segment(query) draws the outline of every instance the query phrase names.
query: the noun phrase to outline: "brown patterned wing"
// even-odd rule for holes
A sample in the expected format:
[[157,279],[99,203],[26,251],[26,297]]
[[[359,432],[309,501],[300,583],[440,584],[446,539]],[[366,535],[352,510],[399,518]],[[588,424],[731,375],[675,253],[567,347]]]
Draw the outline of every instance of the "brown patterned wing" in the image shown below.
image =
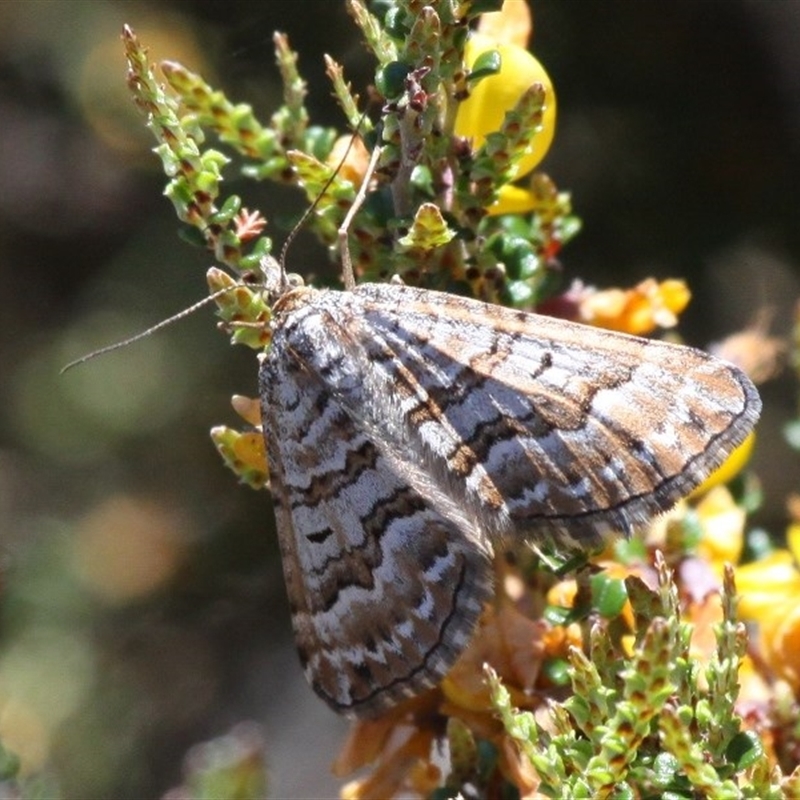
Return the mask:
[[552,535],[561,546],[586,546],[615,531],[625,531],[670,507],[707,477],[751,431],[762,407],[755,387],[738,368],[693,348],[634,337],[435,292],[404,287],[375,285],[358,288],[357,339],[365,351],[374,392],[395,424],[398,416],[403,420],[398,438],[448,495],[479,518],[486,534]]
[[[309,683],[328,704],[341,713],[369,716],[437,684],[469,640],[483,605],[491,593],[491,549],[466,515],[412,464],[404,463],[397,453],[350,409],[341,405],[337,384],[349,383],[348,375],[335,373],[347,359],[339,342],[329,339],[324,350],[315,341],[315,328],[325,316],[300,314],[279,331],[261,368],[260,386],[279,539],[297,646]],[[359,408],[357,383],[348,396],[352,407]]]

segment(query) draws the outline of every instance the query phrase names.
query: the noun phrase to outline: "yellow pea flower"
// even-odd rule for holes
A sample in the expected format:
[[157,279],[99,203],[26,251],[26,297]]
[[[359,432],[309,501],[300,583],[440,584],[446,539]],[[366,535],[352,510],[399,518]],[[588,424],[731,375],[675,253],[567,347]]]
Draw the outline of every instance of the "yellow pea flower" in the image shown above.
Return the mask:
[[794,558],[788,550],[780,549],[759,560],[736,568],[736,583],[739,596],[739,613],[743,619],[755,621],[761,623],[775,616],[782,616],[785,603],[800,606],[800,576]]
[[800,574],[797,558],[800,553],[800,524],[794,523],[788,528],[787,539],[788,549],[779,549],[759,560],[736,568],[737,591],[739,595],[739,614],[743,620],[757,623],[760,654],[773,673],[789,683],[795,692],[800,691]]
[[455,134],[471,139],[475,148],[480,147],[488,134],[499,130],[506,112],[513,109],[524,92],[537,82],[544,86],[547,98],[541,127],[531,139],[529,150],[518,164],[517,176],[527,174],[541,161],[550,146],[555,129],[556,103],[551,80],[540,62],[525,49],[517,45],[498,42],[480,33],[473,33],[465,45],[465,60],[470,69],[482,53],[492,50],[498,50],[501,60],[499,73],[487,77],[478,82],[467,99],[459,105],[455,123]]
[[[721,575],[726,563],[736,564],[740,559],[744,544],[744,532],[746,520],[746,511],[736,504],[729,490],[724,486],[718,485],[708,492],[698,504],[696,510],[702,533],[698,546],[698,554],[711,565],[716,572]],[[717,472],[722,473],[726,468],[727,460]],[[720,476],[720,483],[725,479]]]

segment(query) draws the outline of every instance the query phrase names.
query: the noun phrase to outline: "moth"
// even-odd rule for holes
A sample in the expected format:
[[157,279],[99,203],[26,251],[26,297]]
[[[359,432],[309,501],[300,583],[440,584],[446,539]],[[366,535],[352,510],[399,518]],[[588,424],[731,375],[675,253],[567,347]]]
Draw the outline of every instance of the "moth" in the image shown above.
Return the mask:
[[697,349],[603,330],[424,289],[388,284],[364,284],[342,292],[298,286],[284,288],[274,299],[272,345],[262,359],[258,383],[283,566],[297,647],[310,685],[334,710],[352,716],[372,716],[438,683],[469,641],[484,603],[492,596],[492,553],[506,541],[550,542],[563,550],[585,550],[666,510],[703,481],[751,431],[762,407],[754,384],[736,367]]

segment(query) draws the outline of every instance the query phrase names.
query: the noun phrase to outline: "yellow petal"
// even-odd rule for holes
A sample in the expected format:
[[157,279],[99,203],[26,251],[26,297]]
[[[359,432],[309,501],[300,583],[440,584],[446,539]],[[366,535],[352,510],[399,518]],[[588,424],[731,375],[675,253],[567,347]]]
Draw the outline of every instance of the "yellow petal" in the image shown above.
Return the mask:
[[725,486],[717,486],[703,498],[697,507],[697,511],[702,531],[702,535],[698,545],[698,553],[721,573],[725,563],[735,564],[739,561],[743,547],[746,513],[744,509],[736,505],[731,494]]
[[794,523],[789,526],[787,533],[787,541],[788,547],[794,558],[797,563],[800,563],[800,523]]
[[501,11],[484,13],[480,18],[478,28],[479,33],[499,43],[512,44],[524,48],[528,45],[532,28],[532,17],[527,0],[505,0]]
[[526,50],[518,46],[500,43],[480,34],[473,34],[467,41],[465,49],[465,60],[470,69],[480,54],[490,50],[500,51],[501,67],[499,72],[478,82],[467,99],[460,103],[455,121],[455,134],[472,139],[474,149],[480,147],[488,134],[500,130],[506,112],[514,108],[524,92],[536,83],[542,83],[546,93],[546,103],[541,127],[531,141],[529,150],[517,165],[517,176],[521,176],[532,170],[542,159],[548,150],[554,134],[556,113],[556,102],[551,80],[538,60]]
[[582,299],[580,306],[581,321],[601,327],[638,335],[650,333],[657,327],[668,328],[677,324],[677,316],[689,302],[691,294],[684,281],[672,279],[659,282],[649,277],[631,289],[612,288],[588,294]]
[[523,214],[534,210],[537,205],[537,199],[535,195],[527,189],[510,184],[506,184],[499,189],[497,200],[487,209],[488,215],[513,214]]
[[789,600],[800,604],[800,576],[791,553],[787,550],[778,550],[758,561],[736,568],[736,584],[740,600],[739,611],[743,619],[763,622],[771,617]]
[[800,603],[790,599],[777,606],[770,618],[759,626],[759,635],[762,653],[766,662],[777,676],[787,681],[796,691],[800,686]]
[[755,440],[755,433],[751,432],[741,444],[731,452],[721,466],[715,471],[689,495],[689,499],[701,496],[716,486],[727,483],[741,471],[750,459]]

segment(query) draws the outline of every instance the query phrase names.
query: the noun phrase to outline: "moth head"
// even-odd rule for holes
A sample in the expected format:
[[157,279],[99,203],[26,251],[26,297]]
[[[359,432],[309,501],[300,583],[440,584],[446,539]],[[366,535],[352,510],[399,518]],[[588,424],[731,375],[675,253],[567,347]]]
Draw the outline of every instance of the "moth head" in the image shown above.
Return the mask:
[[303,277],[296,273],[287,273],[283,264],[271,256],[264,256],[260,262],[260,269],[262,274],[264,290],[268,304],[272,306],[279,297],[294,289],[304,286]]

